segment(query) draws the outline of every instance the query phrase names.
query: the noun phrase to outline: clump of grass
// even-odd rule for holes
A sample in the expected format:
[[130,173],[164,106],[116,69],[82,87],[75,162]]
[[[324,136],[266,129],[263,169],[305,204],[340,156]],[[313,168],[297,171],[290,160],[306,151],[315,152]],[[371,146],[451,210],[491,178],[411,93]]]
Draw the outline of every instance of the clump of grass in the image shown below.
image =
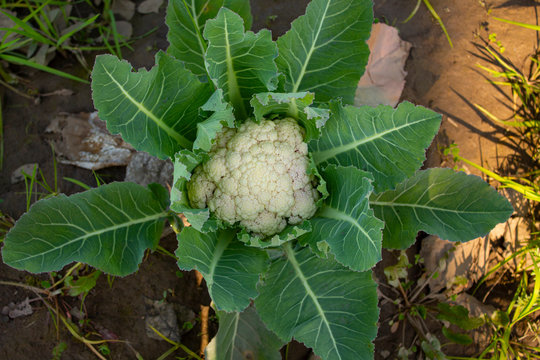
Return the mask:
[[[540,324],[533,320],[540,310],[540,244],[536,227],[535,211],[540,205],[540,54],[538,46],[534,50],[523,69],[518,68],[502,55],[505,49],[501,42],[496,40],[496,36],[490,36],[490,41],[481,49],[484,55],[496,68],[477,65],[495,79],[490,81],[493,85],[509,89],[511,94],[508,98],[510,103],[508,107],[512,109],[512,115],[507,118],[501,118],[476,103],[476,108],[493,121],[507,129],[506,137],[521,151],[506,158],[506,168],[512,168],[516,174],[498,173],[460,156],[459,151],[454,145],[445,150],[445,155],[451,154],[456,162],[462,162],[472,166],[499,183],[504,188],[510,188],[522,194],[531,204],[530,218],[531,238],[521,241],[523,246],[491,268],[478,284],[476,289],[493,275],[502,276],[511,262],[516,265],[511,270],[513,278],[517,279],[518,285],[507,308],[497,311],[487,320],[493,331],[490,343],[477,359],[540,358]],[[540,27],[498,18],[494,18],[500,21],[538,31]],[[516,328],[519,323],[524,324],[521,337],[517,336]],[[529,338],[529,343],[524,342],[524,338]]]
[[[481,50],[486,57],[496,68],[480,65],[476,65],[494,79],[489,81],[496,86],[510,89],[508,108],[512,109],[512,114],[506,118],[501,118],[479,104],[475,104],[476,108],[491,120],[507,129],[506,139],[512,142],[519,151],[505,159],[505,168],[511,168],[514,173],[499,174],[458,156],[458,160],[468,163],[497,181],[504,187],[511,188],[523,194],[525,198],[533,201],[533,206],[537,207],[540,202],[540,51],[537,46],[522,69],[517,67],[503,56],[505,49],[501,42],[492,34],[485,46]],[[494,19],[540,31],[540,27],[497,18]]]
[[[126,40],[118,33],[115,17],[111,9],[111,0],[104,0],[99,7],[89,0],[78,0],[74,2],[69,0],[45,0],[41,1],[23,0],[0,0],[0,16],[12,23],[12,27],[0,27],[0,59],[10,64],[29,67],[79,82],[88,83],[86,77],[76,76],[53,68],[47,65],[52,55],[58,53],[64,56],[71,53],[85,69],[90,72],[84,53],[90,51],[107,51],[121,58],[123,46],[131,49],[130,42],[136,39]],[[13,86],[18,80],[17,76],[10,72],[8,68],[0,66],[0,84],[16,92]],[[74,15],[73,8],[85,7],[91,12],[87,17]]]

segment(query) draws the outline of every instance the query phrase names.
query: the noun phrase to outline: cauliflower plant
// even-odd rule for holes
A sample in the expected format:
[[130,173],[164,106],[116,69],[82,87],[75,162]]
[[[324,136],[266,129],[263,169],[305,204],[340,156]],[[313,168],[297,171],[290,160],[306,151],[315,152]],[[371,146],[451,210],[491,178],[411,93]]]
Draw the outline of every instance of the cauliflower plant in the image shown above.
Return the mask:
[[314,179],[307,171],[309,163],[307,144],[303,140],[303,130],[292,117],[273,121],[263,120],[259,123],[249,121],[243,124],[237,129],[226,129],[219,134],[212,149],[209,153],[210,159],[195,169],[188,185],[188,196],[192,206],[196,208],[208,208],[218,218],[232,224],[237,223],[256,235],[270,236],[280,232],[289,224],[298,224],[314,215],[319,194],[314,185]]

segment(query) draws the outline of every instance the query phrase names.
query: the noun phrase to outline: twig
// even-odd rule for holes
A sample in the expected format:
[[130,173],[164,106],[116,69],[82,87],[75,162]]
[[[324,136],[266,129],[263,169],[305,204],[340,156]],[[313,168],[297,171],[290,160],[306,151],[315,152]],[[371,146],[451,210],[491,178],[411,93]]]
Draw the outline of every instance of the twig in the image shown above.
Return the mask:
[[7,83],[1,80],[0,79],[0,84],[4,86],[13,92],[21,96],[31,100],[35,100],[35,97],[31,96],[20,91],[14,87]]
[[47,296],[54,296],[62,292],[60,291],[62,290],[57,290],[53,292],[29,285],[24,284],[16,282],[6,281],[4,281],[0,280],[0,285],[12,286],[21,287],[39,294],[43,294]]
[[200,287],[202,283],[203,277],[203,276],[199,271],[195,270],[196,280],[197,287]]
[[209,342],[208,331],[208,323],[209,311],[210,307],[208,306],[201,305],[201,342],[200,351],[201,357],[204,353],[204,351]]
[[482,301],[483,302],[485,303],[486,299],[487,299],[491,292],[495,287],[501,280],[505,274],[508,270],[509,269],[504,269],[504,270],[499,278],[498,278],[487,292]]

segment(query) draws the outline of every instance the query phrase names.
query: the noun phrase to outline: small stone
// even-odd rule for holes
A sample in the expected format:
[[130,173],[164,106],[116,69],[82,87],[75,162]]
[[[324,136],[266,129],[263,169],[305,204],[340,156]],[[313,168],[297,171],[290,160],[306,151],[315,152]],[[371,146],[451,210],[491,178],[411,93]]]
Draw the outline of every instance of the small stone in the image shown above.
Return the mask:
[[172,185],[173,175],[173,170],[174,168],[172,162],[168,160],[161,160],[144,152],[136,152],[132,157],[126,169],[125,181],[130,182],[134,182],[140,185],[145,186],[152,183],[158,183],[164,186]]
[[175,342],[180,342],[180,329],[179,329],[177,316],[174,307],[174,305],[170,304],[163,300],[153,300],[145,298],[146,313],[145,320],[147,336],[153,339],[160,340],[165,340],[157,334],[152,328],[156,329],[160,333],[167,338]]
[[30,176],[34,173],[34,168],[38,169],[38,164],[36,163],[28,163],[30,164],[25,164],[20,166],[15,170],[12,172],[11,177],[11,183],[14,184],[23,181],[25,177],[23,173],[24,173]]

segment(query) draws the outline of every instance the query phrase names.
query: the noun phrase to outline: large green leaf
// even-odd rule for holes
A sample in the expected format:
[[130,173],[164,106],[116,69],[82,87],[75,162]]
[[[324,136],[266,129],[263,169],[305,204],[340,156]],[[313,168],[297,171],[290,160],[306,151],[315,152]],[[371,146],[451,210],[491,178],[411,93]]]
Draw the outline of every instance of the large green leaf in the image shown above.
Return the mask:
[[305,139],[306,142],[312,139],[317,139],[320,135],[320,128],[327,122],[329,115],[328,109],[312,108],[308,106],[312,104],[315,94],[307,92],[300,93],[262,93],[254,95],[251,101],[254,112],[255,120],[260,121],[268,115],[281,115],[281,117],[289,116],[294,118],[302,125],[306,132]]
[[326,241],[337,261],[357,271],[364,271],[370,269],[381,259],[382,241],[382,229],[384,224],[374,216],[373,211],[369,207],[369,196],[372,191],[371,174],[351,166],[345,167],[330,165],[323,170],[322,175],[326,180],[329,196],[320,209],[311,220],[313,231],[302,238],[302,242],[306,242],[315,245],[320,241]]
[[281,360],[282,358],[279,351],[283,343],[276,335],[269,331],[259,317],[254,308],[251,306],[241,313],[235,312],[229,313],[218,311],[219,327],[217,334],[210,342],[205,350],[205,358],[208,360],[244,360],[248,359],[259,360]]
[[264,278],[264,283],[259,287],[260,295],[255,301],[256,309],[264,323],[283,340],[294,338],[313,348],[314,352],[325,360],[342,359],[373,359],[373,340],[377,333],[378,312],[376,286],[370,271],[361,273],[349,270],[332,259],[322,259],[316,256],[307,247],[295,253],[288,242],[284,247],[286,255],[273,263]]
[[222,8],[215,19],[207,21],[203,36],[209,41],[206,57],[207,70],[217,88],[223,89],[226,100],[231,102],[234,108],[237,119],[244,120],[249,114],[249,101],[253,95],[262,92],[272,91],[276,88],[278,72],[274,60],[278,54],[276,44],[272,41],[270,31],[265,29],[256,34],[250,31],[245,32],[239,15],[226,8]]
[[92,94],[95,106],[99,112],[99,117],[107,122],[108,129],[113,133],[121,133],[123,138],[139,150],[145,151],[160,158],[172,157],[180,149],[191,148],[196,136],[197,124],[200,120],[199,109],[211,96],[213,89],[208,83],[203,84],[190,71],[185,69],[181,62],[162,52],[156,54],[156,65],[149,71],[142,69],[137,72],[133,72],[130,64],[111,55],[102,55],[97,57],[92,74]]
[[309,143],[314,160],[317,165],[334,164],[345,166],[353,165],[360,169],[371,172],[375,178],[374,187],[377,193],[394,188],[399,183],[411,176],[419,169],[425,159],[425,150],[430,144],[439,129],[441,119],[440,115],[428,109],[405,102],[400,104],[396,109],[382,105],[375,108],[367,106],[359,107],[343,106],[337,102],[332,102],[330,108],[332,114],[323,129],[321,138]]
[[64,266],[75,261],[83,262],[114,275],[123,276],[136,271],[145,250],[156,246],[162,232],[168,204],[156,193],[139,185],[127,183],[113,183],[67,197],[63,195],[38,201],[20,219],[7,235],[2,253],[5,263],[16,268],[36,273],[60,270]]
[[467,241],[486,234],[497,224],[506,221],[514,210],[508,201],[480,178],[476,176],[454,171],[450,169],[435,168],[417,172],[415,176],[398,185],[396,189],[372,196],[370,201],[376,216],[385,222],[385,227],[383,235],[383,247],[388,248],[405,249],[415,242],[417,233],[421,230],[451,241]]
[[190,70],[197,76],[207,76],[204,60],[204,55],[207,48],[207,44],[202,34],[206,21],[215,17],[222,6],[230,9],[237,13],[243,18],[245,29],[249,30],[251,26],[252,20],[249,0],[170,0],[167,10],[166,20],[169,30],[167,37],[170,45],[167,51],[172,55],[185,63],[186,68]]
[[355,92],[360,78],[363,73],[369,57],[369,49],[365,42],[369,37],[373,19],[372,1],[368,0],[313,0],[307,7],[305,15],[301,16],[292,23],[291,28],[286,34],[278,39],[279,56],[276,60],[279,69],[285,76],[284,90],[288,92],[313,91],[316,95],[315,102],[325,102],[341,96],[346,104],[353,104]]
[[178,246],[176,253],[179,268],[185,270],[197,269],[203,274],[210,294],[218,310],[229,311],[241,311],[249,305],[251,299],[255,298],[258,293],[256,287],[259,280],[259,275],[267,269],[268,256],[264,250],[247,246],[237,241],[235,232],[226,230],[220,230],[216,232],[202,233],[190,227],[186,227],[178,235]]

